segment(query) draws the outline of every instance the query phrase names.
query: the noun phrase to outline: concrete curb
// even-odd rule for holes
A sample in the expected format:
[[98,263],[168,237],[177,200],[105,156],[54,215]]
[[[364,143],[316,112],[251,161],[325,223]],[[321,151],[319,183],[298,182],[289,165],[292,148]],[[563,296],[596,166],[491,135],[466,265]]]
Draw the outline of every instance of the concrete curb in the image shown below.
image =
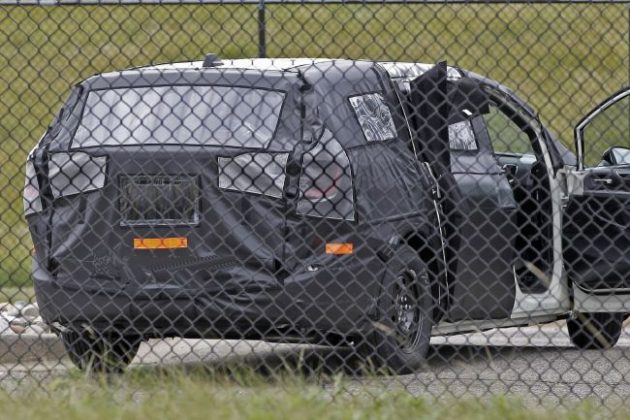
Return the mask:
[[30,361],[40,361],[61,360],[65,355],[65,350],[60,338],[51,333],[46,333],[42,334],[12,334],[0,335],[0,363],[18,363]]

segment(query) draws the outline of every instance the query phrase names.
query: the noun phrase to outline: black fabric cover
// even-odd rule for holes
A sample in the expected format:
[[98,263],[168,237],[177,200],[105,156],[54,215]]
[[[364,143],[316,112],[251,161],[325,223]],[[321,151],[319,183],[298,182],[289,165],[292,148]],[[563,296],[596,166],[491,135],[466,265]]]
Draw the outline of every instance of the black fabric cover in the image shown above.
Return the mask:
[[[129,311],[111,311],[111,317],[148,313],[139,301],[155,305],[163,300],[193,302],[194,314],[207,321],[221,317],[244,318],[246,324],[270,321],[325,328],[335,319],[334,329],[358,329],[372,308],[385,262],[376,255],[393,240],[419,230],[429,237],[432,202],[427,181],[421,177],[405,137],[367,143],[348,98],[353,95],[378,92],[387,100],[394,121],[403,121],[385,72],[375,63],[340,60],[313,64],[285,71],[263,71],[215,68],[188,70],[134,70],[95,76],[77,88],[78,96],[67,107],[66,118],[45,136],[36,153],[38,165],[44,168],[52,153],[86,153],[92,156],[108,156],[104,188],[60,198],[45,191],[44,211],[28,217],[38,251],[35,274],[37,289],[60,287],[72,302],[72,290],[130,298]],[[236,147],[187,145],[101,146],[72,149],[72,138],[84,109],[85,99],[89,90],[140,86],[180,85],[232,85],[280,90],[286,95],[275,136],[266,149],[254,151]],[[133,226],[124,225],[118,205],[121,176],[163,174],[188,176],[198,181],[201,196],[199,221],[196,225]],[[301,192],[292,190],[300,175],[303,155],[326,129],[346,152],[350,165],[355,219],[346,220],[300,215],[295,211]],[[134,238],[187,237],[188,248],[167,250],[134,250]],[[42,312],[49,322],[66,316],[87,317],[86,313],[63,311],[63,303],[41,299]],[[262,184],[248,185],[265,171],[257,162],[286,165],[284,182],[277,183],[267,176]],[[325,244],[353,242],[355,253],[342,257],[325,253]],[[241,165],[244,153],[263,153],[264,158],[254,158]],[[237,162],[244,170],[227,171],[228,166]],[[332,318],[329,311],[344,309]],[[235,180],[224,178],[234,172]]]

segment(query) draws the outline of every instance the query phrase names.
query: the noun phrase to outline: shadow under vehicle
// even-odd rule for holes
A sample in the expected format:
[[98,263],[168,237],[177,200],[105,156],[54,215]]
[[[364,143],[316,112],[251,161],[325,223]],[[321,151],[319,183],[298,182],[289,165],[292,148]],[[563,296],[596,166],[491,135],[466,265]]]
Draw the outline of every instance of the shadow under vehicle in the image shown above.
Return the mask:
[[[617,342],[626,308],[627,275],[608,278],[626,263],[627,213],[628,178],[624,166],[610,160],[624,154],[613,148],[607,167],[585,168],[582,153],[588,120],[578,128],[578,160],[544,128],[530,107],[499,83],[453,66],[406,63],[316,59],[249,59],[222,61],[210,54],[204,62],[165,64],[96,75],[77,85],[46,133],[28,157],[24,195],[26,215],[35,246],[33,278],[42,316],[60,333],[73,361],[81,368],[119,370],[131,361],[141,341],[153,337],[242,338],[352,346],[361,354],[397,372],[413,371],[424,362],[431,335],[546,322],[568,317],[572,340],[579,346],[605,348]],[[577,237],[586,233],[579,228],[599,231],[604,245],[616,246],[614,254],[597,254],[597,246]],[[590,258],[604,258],[605,271],[593,274]]]

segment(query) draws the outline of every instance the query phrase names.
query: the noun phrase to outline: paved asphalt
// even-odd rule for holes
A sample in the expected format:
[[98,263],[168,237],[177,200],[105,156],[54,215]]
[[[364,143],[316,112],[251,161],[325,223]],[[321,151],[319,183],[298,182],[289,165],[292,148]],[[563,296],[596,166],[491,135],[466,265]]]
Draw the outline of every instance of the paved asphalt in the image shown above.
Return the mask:
[[[353,374],[345,388],[351,392],[379,393],[386,389],[405,388],[412,393],[429,397],[487,396],[501,394],[518,395],[528,403],[549,405],[570,404],[586,397],[614,408],[630,398],[630,329],[625,331],[616,347],[606,351],[581,351],[572,347],[562,322],[540,326],[494,330],[482,333],[433,338],[427,366],[413,375],[388,376],[358,375],[349,368],[344,370]],[[326,387],[335,386],[321,379],[321,373],[332,373],[358,364],[350,351],[303,345],[271,344],[264,342],[167,339],[151,341],[143,345],[131,369],[159,369],[165,366],[174,366],[184,369],[202,369],[223,366],[246,366],[264,373],[288,367],[292,369],[298,368],[305,378]],[[7,365],[0,365],[0,387],[19,393],[22,384],[36,382],[46,387],[48,379],[65,375],[70,365],[66,359]]]

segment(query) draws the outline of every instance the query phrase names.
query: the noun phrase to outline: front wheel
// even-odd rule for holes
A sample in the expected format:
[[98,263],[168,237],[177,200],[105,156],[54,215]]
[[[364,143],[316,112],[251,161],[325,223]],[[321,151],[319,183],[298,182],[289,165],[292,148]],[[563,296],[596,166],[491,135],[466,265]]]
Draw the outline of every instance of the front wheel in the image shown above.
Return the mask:
[[365,338],[360,347],[360,353],[373,364],[399,374],[412,373],[424,365],[429,347],[433,323],[432,316],[435,303],[431,291],[429,276],[425,264],[411,247],[404,246],[394,255],[388,265],[378,301],[378,319],[372,323],[372,330]]
[[137,353],[141,342],[141,338],[134,336],[128,336],[116,333],[110,333],[106,334],[98,333],[93,334],[83,331],[67,330],[61,333],[62,341],[70,359],[79,369],[96,373],[120,373],[129,365]]
[[622,331],[625,314],[619,313],[575,313],[572,317],[567,320],[567,326],[571,342],[577,347],[581,349],[608,349],[612,347],[617,343]]

